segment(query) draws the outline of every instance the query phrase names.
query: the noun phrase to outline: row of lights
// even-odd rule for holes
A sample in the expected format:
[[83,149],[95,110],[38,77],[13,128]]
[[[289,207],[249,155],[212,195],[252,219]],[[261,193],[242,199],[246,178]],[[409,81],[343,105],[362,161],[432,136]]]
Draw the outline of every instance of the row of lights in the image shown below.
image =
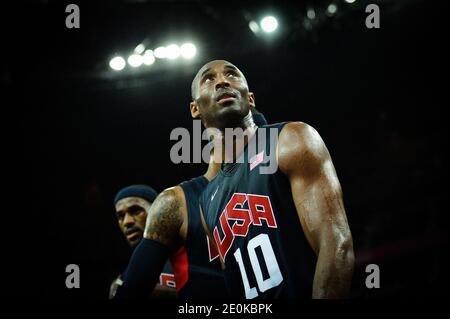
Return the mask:
[[[185,43],[182,45],[172,44],[165,47],[159,47],[154,50],[146,50],[144,44],[140,44],[135,48],[134,53],[128,57],[127,61],[121,56],[117,56],[111,59],[109,64],[112,69],[116,71],[120,71],[124,69],[127,62],[132,67],[135,68],[145,65],[152,65],[156,59],[166,59],[173,60],[181,57],[185,59],[191,59],[196,55],[197,51],[196,46],[191,43]],[[277,19],[272,16],[266,16],[259,21],[259,23],[253,20],[249,22],[249,27],[253,33],[258,34],[262,31],[269,34],[274,32],[279,26]],[[330,3],[326,10],[326,14],[330,16],[335,15],[338,9],[336,3]],[[316,18],[316,13],[313,8],[309,8],[306,14],[308,19],[313,20]],[[355,2],[357,0],[344,0],[345,2],[350,4]]]
[[[335,14],[336,13],[338,8],[336,4],[334,3],[330,3],[327,8],[326,13],[331,16]],[[357,0],[344,0],[344,2],[351,4],[355,2]]]
[[[334,3],[330,3],[327,7],[326,11],[326,15],[331,16],[332,16],[337,13],[338,8],[336,4]],[[314,9],[313,8],[309,8],[307,11],[307,17],[311,20],[315,19],[316,17],[316,13]],[[345,0],[345,2],[350,3],[352,3],[356,1],[357,0]]]
[[[317,17],[316,11],[313,7],[309,7],[306,12],[306,18],[308,19],[303,20],[303,25],[307,30],[311,30],[313,27],[314,19],[317,23],[319,21],[316,21],[321,19],[316,19]],[[338,9],[337,1],[332,1],[326,8],[325,13],[328,17],[332,17],[337,13]],[[344,0],[344,2],[349,4],[353,4],[357,0]]]
[[[116,56],[110,60],[109,65],[114,71],[120,71],[124,69],[127,64],[133,68],[139,67],[143,65],[152,65],[156,59],[166,59],[173,60],[181,57],[185,59],[191,59],[196,55],[197,51],[196,46],[191,43],[185,43],[179,47],[177,44],[172,44],[165,47],[161,46],[153,50],[146,50],[144,44],[140,44],[135,48],[134,53],[129,56],[126,61],[122,56]],[[262,18],[259,24],[254,21],[250,21],[250,28],[254,33],[258,33],[261,30],[267,33],[271,33],[277,29],[278,25],[278,21],[272,15]]]
[[[326,14],[330,16],[334,15],[337,11],[338,8],[336,4],[335,3],[331,3],[327,6],[326,13]],[[316,15],[314,9],[310,8],[307,11],[307,17],[312,20],[313,19],[317,16]],[[344,0],[344,2],[351,4],[355,2],[357,0]]]
[[[278,22],[276,18],[272,16],[266,16],[258,23],[253,20],[249,22],[249,27],[253,33],[258,34],[261,30],[266,33],[271,33],[275,31],[278,27]],[[335,3],[331,3],[327,6],[326,13],[327,15],[332,16],[336,13],[338,8]],[[307,17],[311,20],[315,19],[316,15],[315,10],[311,8],[307,10]],[[343,0],[347,3],[352,4],[357,0]]]
[[261,30],[266,33],[271,33],[275,31],[278,27],[278,22],[276,18],[272,16],[265,16],[259,23],[259,24],[255,21],[253,20],[249,22],[249,27],[253,33],[258,34]]
[[188,60],[193,58],[197,54],[197,49],[195,45],[191,43],[185,43],[180,46],[176,44],[172,44],[165,47],[159,47],[154,50],[146,49],[145,48],[144,44],[140,44],[135,48],[134,53],[130,55],[126,61],[122,56],[116,56],[110,60],[109,65],[112,69],[116,71],[120,71],[124,69],[127,62],[129,66],[136,68],[146,64],[148,66],[153,64],[156,59],[166,59],[173,60],[181,57]]

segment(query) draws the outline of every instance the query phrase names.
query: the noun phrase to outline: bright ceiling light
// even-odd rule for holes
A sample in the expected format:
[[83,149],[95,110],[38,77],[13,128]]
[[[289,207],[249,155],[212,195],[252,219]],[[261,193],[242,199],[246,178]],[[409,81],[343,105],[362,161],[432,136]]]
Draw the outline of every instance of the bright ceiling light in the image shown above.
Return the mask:
[[264,32],[270,33],[276,30],[278,26],[278,22],[276,18],[272,16],[268,16],[264,18],[261,21],[260,25]]
[[134,50],[135,53],[137,54],[141,54],[145,51],[145,47],[142,43],[138,45],[137,45],[135,49]]
[[156,58],[163,59],[167,58],[167,53],[166,48],[161,46],[161,47],[156,48],[154,51],[154,55]]
[[141,55],[137,54],[133,54],[129,56],[127,61],[129,65],[136,68],[137,67],[141,66],[143,62],[143,57]]
[[196,54],[197,50],[195,45],[191,43],[184,43],[180,48],[180,53],[183,58],[188,59],[192,59]]
[[143,63],[146,65],[150,65],[154,63],[155,62],[155,58],[152,50],[146,50],[143,56]]
[[327,9],[327,13],[330,15],[334,15],[337,11],[337,6],[335,4],[331,3],[331,5],[330,3]]
[[119,71],[123,69],[126,65],[125,59],[124,58],[120,56],[116,56],[110,60],[109,65],[113,70]]
[[260,27],[257,22],[253,21],[250,21],[249,23],[249,27],[253,33],[257,34],[258,32],[259,34],[260,28]]
[[175,44],[172,44],[168,46],[167,45],[166,50],[167,58],[172,60],[178,58],[180,55],[180,48],[179,46]]

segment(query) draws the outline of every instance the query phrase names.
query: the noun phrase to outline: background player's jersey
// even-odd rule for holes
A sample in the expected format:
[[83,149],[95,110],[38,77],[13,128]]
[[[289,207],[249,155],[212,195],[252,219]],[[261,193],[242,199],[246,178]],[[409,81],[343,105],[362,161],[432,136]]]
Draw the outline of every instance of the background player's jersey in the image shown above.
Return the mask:
[[[248,159],[249,149],[248,144],[240,156],[243,163],[225,163],[218,175],[208,185],[201,197],[200,202],[206,223],[213,236],[226,267],[225,271],[226,283],[230,292],[233,296],[250,299],[257,298],[311,298],[316,256],[306,239],[293,201],[289,180],[279,169],[273,174],[261,174],[260,168],[269,167],[268,159],[276,161],[274,142],[270,139],[269,129],[273,128],[276,138],[285,123],[259,127],[250,144],[265,140],[265,146],[261,147]],[[257,135],[263,132],[265,127],[267,133],[264,139]]]
[[184,299],[201,298],[222,298],[227,296],[227,291],[218,255],[215,249],[209,247],[209,241],[201,223],[199,207],[199,197],[209,182],[203,175],[180,184],[185,194],[188,217],[188,228],[186,242],[184,246],[171,258],[172,266],[175,274],[176,286],[179,297]]
[[176,283],[175,279],[174,272],[170,263],[171,262],[166,262],[166,263],[160,276],[159,284],[168,288],[176,288]]

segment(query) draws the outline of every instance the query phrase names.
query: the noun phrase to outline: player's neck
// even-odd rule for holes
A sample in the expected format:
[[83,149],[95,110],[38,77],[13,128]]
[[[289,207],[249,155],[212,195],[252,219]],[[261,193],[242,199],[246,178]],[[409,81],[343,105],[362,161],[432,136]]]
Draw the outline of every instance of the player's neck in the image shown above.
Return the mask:
[[[231,127],[217,128],[211,131],[214,151],[211,157],[212,162],[218,164],[234,162],[237,157],[241,154],[245,147],[253,137],[258,127],[254,123],[251,111],[237,124]],[[218,174],[212,168],[213,173]]]
[[206,172],[203,176],[210,181],[216,176],[220,169],[221,165],[220,163],[215,163],[213,160],[213,156],[211,156],[211,159],[208,168]]
[[246,146],[256,133],[257,126],[251,126],[243,130],[237,131],[236,135],[225,136],[221,141],[221,156],[220,163],[229,163],[236,162],[236,160],[241,154],[244,150]]
[[[222,146],[223,160],[225,163],[234,162],[238,156],[242,153],[245,147],[253,137],[256,131],[257,127],[253,120],[252,112],[250,110],[247,115],[243,118],[241,124],[238,128],[242,130],[236,131],[236,135],[232,137],[232,147],[229,147],[226,140],[222,141]],[[229,137],[225,136],[225,139],[230,139]]]
[[224,137],[227,129],[235,130],[236,129],[242,129],[242,131],[246,131],[251,130],[251,129],[256,127],[251,110],[249,110],[248,114],[244,117],[243,118],[228,124],[226,127],[218,128]]

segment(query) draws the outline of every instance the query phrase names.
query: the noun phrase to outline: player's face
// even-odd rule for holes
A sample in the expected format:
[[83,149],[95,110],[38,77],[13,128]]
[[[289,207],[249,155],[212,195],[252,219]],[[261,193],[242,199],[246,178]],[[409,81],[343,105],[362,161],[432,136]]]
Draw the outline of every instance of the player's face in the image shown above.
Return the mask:
[[[248,86],[244,75],[232,64],[226,61],[220,60],[210,62],[201,68],[196,78],[197,92],[197,97],[193,103],[198,112],[197,116],[192,112],[194,117],[200,117],[206,127],[215,127],[217,128],[232,127],[241,121],[248,113],[251,106],[254,106],[254,101],[253,94],[249,92]],[[191,111],[193,109],[191,103]]]
[[148,201],[138,197],[127,197],[129,198],[124,198],[117,202],[115,206],[116,210],[116,217],[117,217],[119,226],[122,232],[131,246],[134,247],[138,244],[143,237],[145,227],[147,212],[151,205]]

